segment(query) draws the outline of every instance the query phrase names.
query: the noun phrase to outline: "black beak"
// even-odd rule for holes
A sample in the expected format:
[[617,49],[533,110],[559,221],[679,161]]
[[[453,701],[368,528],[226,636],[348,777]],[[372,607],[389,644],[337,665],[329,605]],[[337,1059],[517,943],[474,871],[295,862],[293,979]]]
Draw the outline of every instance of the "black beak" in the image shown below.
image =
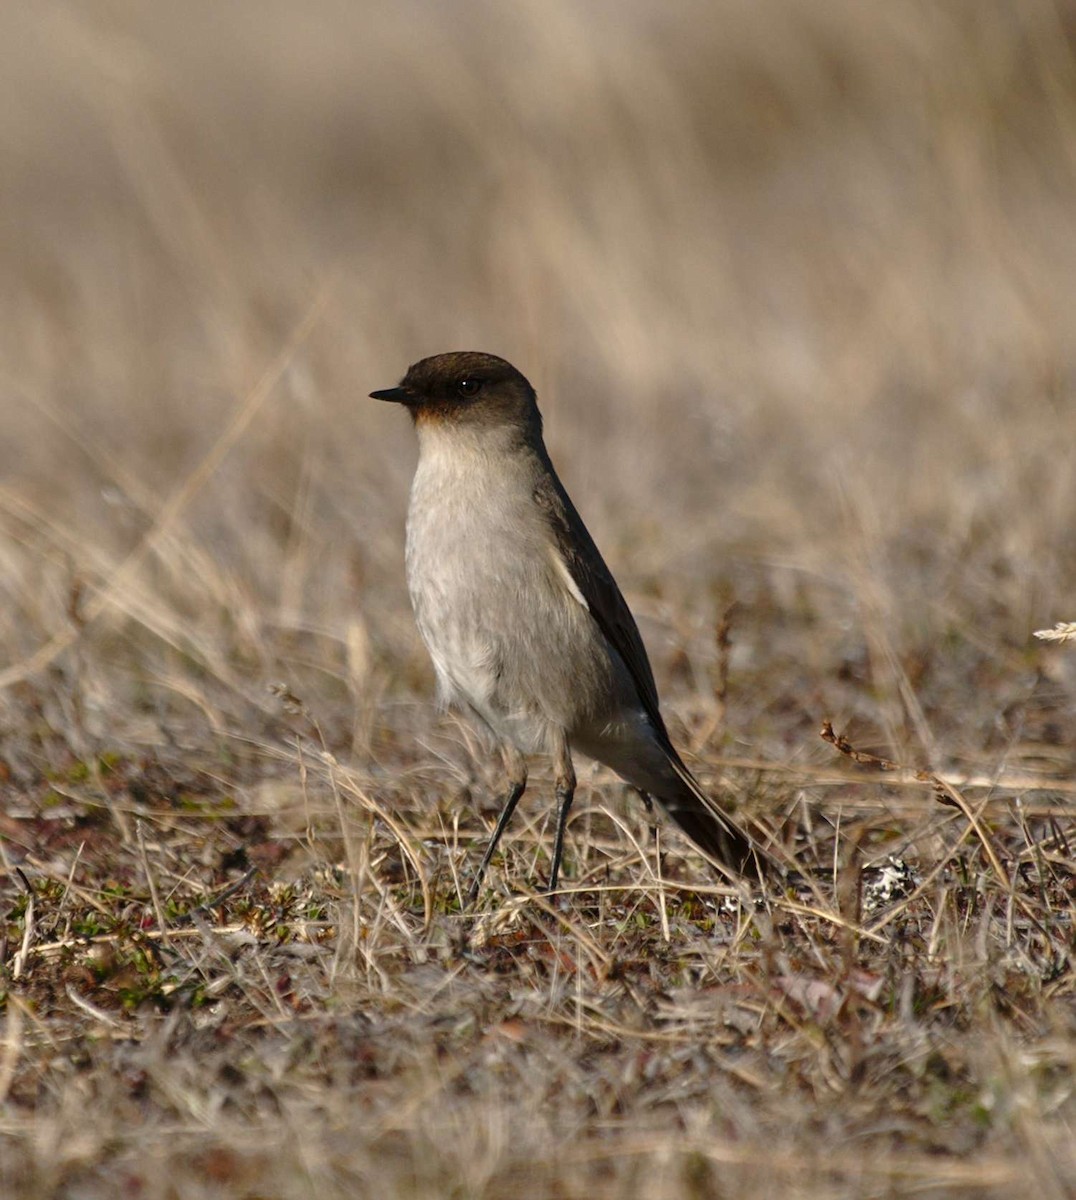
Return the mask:
[[404,404],[409,404],[414,401],[410,393],[402,387],[392,388],[374,391],[369,394],[371,398],[379,400]]

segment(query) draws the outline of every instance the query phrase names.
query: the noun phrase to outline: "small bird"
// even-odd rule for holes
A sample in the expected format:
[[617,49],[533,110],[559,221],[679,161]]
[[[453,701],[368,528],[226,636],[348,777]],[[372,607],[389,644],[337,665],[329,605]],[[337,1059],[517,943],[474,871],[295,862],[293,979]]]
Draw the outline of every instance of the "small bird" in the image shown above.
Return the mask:
[[557,475],[546,450],[535,390],[518,370],[502,358],[480,352],[454,352],[426,358],[411,366],[398,387],[371,392],[371,398],[404,404],[416,426],[420,454],[411,490],[406,533],[406,576],[417,625],[434,663],[442,702],[458,704],[496,742],[506,771],[506,798],[469,894],[473,904],[493,854],[527,785],[526,754],[546,754],[553,758],[558,812],[548,891],[556,889],[576,781],[571,752],[577,751],[608,766],[646,798],[651,796],[701,849],[729,873],[761,878],[767,862],[751,841],[703,791],[672,745],[661,715],[652,671],[637,625],[615,581]]

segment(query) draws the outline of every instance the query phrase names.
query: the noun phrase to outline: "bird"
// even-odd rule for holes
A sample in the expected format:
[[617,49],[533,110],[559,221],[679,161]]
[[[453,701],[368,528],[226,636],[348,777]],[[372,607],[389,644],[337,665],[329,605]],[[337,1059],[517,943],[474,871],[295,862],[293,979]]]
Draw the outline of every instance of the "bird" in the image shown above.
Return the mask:
[[663,810],[727,876],[763,880],[768,858],[704,791],[674,747],[661,714],[653,672],[635,620],[613,576],[559,478],[547,452],[535,389],[514,365],[493,354],[467,351],[438,354],[413,363],[397,386],[371,392],[371,398],[403,405],[414,421],[419,449],[406,522],[405,558],[408,589],[418,629],[433,661],[441,703],[458,706],[500,754],[506,779],[500,813],[468,895],[474,905],[492,858],[527,785],[527,756],[548,755],[553,761],[557,818],[546,892],[557,890],[568,820],[576,786],[573,751],[602,763]]

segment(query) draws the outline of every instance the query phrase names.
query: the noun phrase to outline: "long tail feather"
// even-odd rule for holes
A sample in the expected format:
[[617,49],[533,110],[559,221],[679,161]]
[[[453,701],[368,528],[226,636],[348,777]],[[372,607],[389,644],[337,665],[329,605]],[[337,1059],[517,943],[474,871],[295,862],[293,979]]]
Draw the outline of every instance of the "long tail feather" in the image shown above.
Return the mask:
[[655,796],[670,817],[699,848],[735,875],[762,880],[774,865],[744,831],[732,821],[704,791],[688,769],[674,752],[669,759],[682,786],[675,793]]

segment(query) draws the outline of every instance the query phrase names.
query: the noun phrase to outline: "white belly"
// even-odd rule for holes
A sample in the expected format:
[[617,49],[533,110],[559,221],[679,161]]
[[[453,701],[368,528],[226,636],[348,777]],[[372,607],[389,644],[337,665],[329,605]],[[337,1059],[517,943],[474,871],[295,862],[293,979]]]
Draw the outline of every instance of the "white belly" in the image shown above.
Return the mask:
[[428,436],[413,483],[407,533],[407,567],[409,588],[419,630],[432,656],[443,700],[464,703],[498,735],[528,753],[547,749],[554,729],[567,731],[595,720],[594,705],[610,698],[617,669],[577,588],[567,586],[550,531],[533,499],[533,461],[453,445],[451,455]]

